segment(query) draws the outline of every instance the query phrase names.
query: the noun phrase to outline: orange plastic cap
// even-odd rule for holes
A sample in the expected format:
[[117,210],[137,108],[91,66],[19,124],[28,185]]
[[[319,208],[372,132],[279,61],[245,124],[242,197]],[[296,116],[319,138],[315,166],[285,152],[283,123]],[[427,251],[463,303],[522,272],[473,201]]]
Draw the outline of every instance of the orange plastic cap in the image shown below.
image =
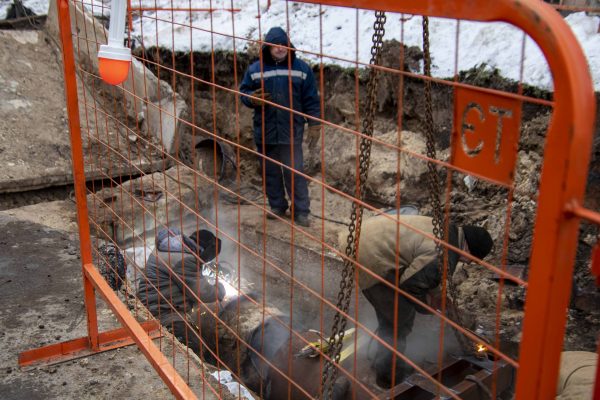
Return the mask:
[[115,85],[119,84],[123,82],[127,79],[131,61],[118,60],[102,57],[98,57],[99,67],[99,73],[101,77],[106,83],[110,84]]

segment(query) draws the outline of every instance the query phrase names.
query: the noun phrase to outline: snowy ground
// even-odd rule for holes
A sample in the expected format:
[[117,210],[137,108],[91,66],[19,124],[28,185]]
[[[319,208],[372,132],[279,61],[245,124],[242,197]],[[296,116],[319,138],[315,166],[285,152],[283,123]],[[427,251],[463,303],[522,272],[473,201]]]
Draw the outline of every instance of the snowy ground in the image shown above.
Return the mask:
[[[32,10],[36,14],[40,15],[47,14],[49,4],[49,0],[26,0],[22,1],[24,5]],[[11,0],[0,0],[0,19],[5,19],[9,6],[14,2]]]
[[[281,26],[290,33],[291,40],[301,56],[314,62],[321,61],[314,53],[324,53],[323,62],[351,66],[356,63],[368,63],[374,15],[372,11],[359,11],[345,8],[272,0],[270,8],[266,8],[267,0],[155,0],[132,0],[132,7],[214,8],[219,10],[212,13],[200,11],[150,11],[134,18],[133,35],[138,37],[145,47],[157,45],[181,51],[208,51],[212,49],[243,50],[254,41],[258,40],[270,27]],[[552,89],[552,80],[545,60],[536,44],[518,29],[504,23],[479,23],[441,19],[430,19],[431,50],[433,61],[433,75],[440,77],[452,77],[456,70],[465,70],[483,63],[499,69],[505,77],[547,89]],[[566,21],[573,30],[587,57],[596,90],[600,90],[600,35],[598,29],[600,17],[587,16],[583,12],[568,15]],[[401,40],[408,45],[422,46],[421,17],[388,13],[385,38]],[[96,14],[108,13],[98,0],[86,0]],[[25,4],[39,11],[46,0],[24,0]],[[2,8],[12,0],[0,0],[0,18],[3,13]],[[233,14],[223,9],[241,9]]]

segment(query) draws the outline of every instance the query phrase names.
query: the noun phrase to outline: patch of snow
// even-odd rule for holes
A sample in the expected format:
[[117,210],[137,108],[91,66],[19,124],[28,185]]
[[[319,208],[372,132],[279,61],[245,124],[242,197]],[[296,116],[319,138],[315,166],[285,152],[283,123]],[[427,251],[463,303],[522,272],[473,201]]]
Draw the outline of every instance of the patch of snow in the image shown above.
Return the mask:
[[[49,5],[49,0],[22,0],[23,5],[28,8],[32,10],[35,14],[39,15],[43,15],[47,14]],[[5,19],[9,8],[13,1],[11,0],[0,0],[0,19]]]
[[[145,12],[143,16],[135,18],[133,34],[140,38],[144,46],[161,46],[179,51],[234,50],[232,35],[236,35],[235,46],[237,50],[243,50],[256,41],[271,27],[280,26],[289,32],[291,40],[301,56],[313,62],[319,62],[320,58],[316,53],[324,53],[323,62],[334,63],[348,67],[369,61],[374,12],[273,0],[269,9],[265,10],[266,0],[260,0],[260,8],[255,0],[224,1],[194,2],[194,7],[230,8],[231,4],[242,11],[233,14],[229,11],[201,12],[173,12],[167,11]],[[500,69],[502,76],[552,91],[552,78],[547,64],[538,46],[519,29],[505,23],[483,23],[435,18],[430,18],[430,41],[434,76],[445,78],[453,76],[456,70],[461,71],[483,64]],[[600,36],[597,32],[600,17],[588,16],[582,12],[569,15],[565,20],[574,32],[587,57],[596,90],[600,90]],[[422,47],[422,17],[388,13],[385,38],[403,41],[406,45]],[[189,7],[188,0],[156,0],[157,7]]]
[[101,0],[84,0],[83,3],[84,7],[89,11],[96,17],[103,17],[107,18],[110,17],[110,0],[103,1]]
[[211,376],[221,383],[222,385],[226,386],[230,393],[235,396],[241,399],[246,400],[253,400],[254,398],[247,388],[237,382],[230,372],[226,370],[212,372]]
[[[369,62],[374,12],[364,10],[273,0],[267,11],[267,0],[197,0],[158,0],[152,1],[130,0],[133,7],[184,8],[211,8],[218,9],[212,13],[201,11],[146,11],[142,14],[134,12],[132,35],[145,47],[160,46],[178,51],[234,50],[243,51],[272,27],[281,26],[287,31],[300,56],[315,63],[322,60],[318,53],[323,53],[322,61],[347,67]],[[546,61],[537,45],[519,29],[505,23],[482,23],[434,18],[430,18],[430,34],[433,75],[442,78],[452,77],[456,71],[466,70],[485,63],[491,68],[498,68],[503,76],[552,91],[552,79]],[[600,18],[580,12],[571,14],[565,18],[578,40],[587,58],[595,88],[600,91],[600,35],[597,31]],[[396,39],[410,46],[422,46],[421,17],[388,12],[385,39]],[[109,16],[109,0],[86,0],[83,4],[96,15]],[[46,13],[49,0],[24,0],[24,4],[37,12]],[[0,0],[0,19],[4,15],[12,0]],[[234,13],[224,10],[232,7],[242,11]]]
[[[93,12],[93,15],[98,16],[109,16],[110,1],[108,0],[105,5],[101,0],[82,0],[82,2],[86,8]],[[22,0],[23,5],[29,8],[37,15],[47,15],[49,8],[50,0]],[[13,2],[13,0],[0,0],[0,19],[6,19],[9,7]]]

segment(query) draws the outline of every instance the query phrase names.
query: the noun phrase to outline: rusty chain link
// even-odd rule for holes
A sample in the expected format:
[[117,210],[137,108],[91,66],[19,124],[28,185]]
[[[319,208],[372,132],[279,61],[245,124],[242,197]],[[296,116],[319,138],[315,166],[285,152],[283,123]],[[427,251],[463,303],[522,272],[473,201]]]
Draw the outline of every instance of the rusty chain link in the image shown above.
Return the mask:
[[[436,238],[443,239],[443,217],[440,199],[441,193],[441,187],[435,163],[427,162],[428,172],[429,198],[433,216],[433,233]],[[425,112],[424,127],[426,137],[426,156],[431,159],[436,159],[436,154],[434,132],[432,89],[431,80],[427,79],[424,82]],[[423,42],[424,64],[424,76],[431,77],[431,61],[429,45],[429,24],[428,17],[423,16]],[[443,247],[437,243],[438,256],[443,260]]]
[[[347,320],[343,314],[348,312],[354,282],[355,270],[354,262],[349,260],[355,260],[363,212],[362,204],[353,201],[346,247],[345,251],[347,258],[344,263],[340,285],[340,290],[337,297],[337,309],[328,342],[327,354],[332,361],[326,360],[322,377],[323,399],[332,399],[334,383],[337,376],[337,367],[333,364],[339,364]],[[359,174],[357,192],[357,199],[363,200],[370,162],[371,150],[375,110],[376,106],[376,98],[375,98],[379,75],[377,69],[370,67],[367,88],[367,93],[365,111],[365,117],[363,121],[363,134],[367,137],[360,137]],[[373,26],[374,30],[372,41],[370,65],[376,65],[380,64],[381,52],[385,30],[386,16],[384,11],[375,11],[376,19]]]
[[[428,170],[429,199],[433,214],[432,223],[434,236],[440,240],[444,240],[443,217],[443,213],[440,199],[441,195],[441,186],[435,163],[431,162],[427,162]],[[432,83],[430,79],[426,79],[424,83],[425,107],[425,117],[424,128],[426,136],[426,153],[428,158],[432,160],[436,160],[436,155],[434,131],[432,89]],[[431,78],[431,64],[429,34],[429,22],[428,17],[424,16],[422,24],[423,30],[424,75]],[[453,303],[447,310],[450,317],[461,326],[463,326],[460,314],[457,311],[457,291],[452,276],[448,275],[447,278],[449,293]],[[448,249],[437,241],[436,246],[437,256],[440,261],[440,273],[443,277],[443,268],[447,255]],[[463,351],[469,353],[473,351],[473,347],[468,345],[463,335],[454,330],[457,339]]]

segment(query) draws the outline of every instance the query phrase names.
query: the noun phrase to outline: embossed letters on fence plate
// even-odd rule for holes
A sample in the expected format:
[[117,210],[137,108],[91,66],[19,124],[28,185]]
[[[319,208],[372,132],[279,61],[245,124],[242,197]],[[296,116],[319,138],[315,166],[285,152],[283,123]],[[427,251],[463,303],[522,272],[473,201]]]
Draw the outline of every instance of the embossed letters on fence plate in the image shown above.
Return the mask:
[[471,172],[508,184],[513,182],[519,135],[519,130],[521,118],[521,100],[483,92],[467,88],[457,87],[455,91],[455,101],[452,146],[452,164]]

